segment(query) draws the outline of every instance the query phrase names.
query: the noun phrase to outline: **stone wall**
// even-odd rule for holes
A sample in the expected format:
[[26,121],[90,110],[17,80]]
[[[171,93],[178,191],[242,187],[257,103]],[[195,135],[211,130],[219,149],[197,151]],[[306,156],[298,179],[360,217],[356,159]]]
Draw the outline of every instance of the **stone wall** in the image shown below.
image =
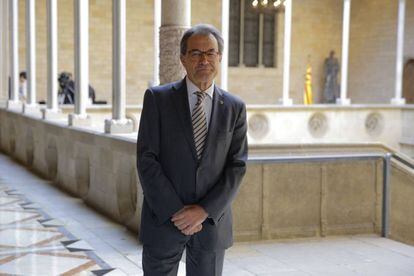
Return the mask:
[[[350,49],[349,72],[349,96],[353,102],[366,103],[380,102],[389,103],[395,94],[396,62],[397,29],[398,1],[389,1],[385,0],[373,1],[352,1],[350,40],[351,39]],[[414,57],[414,1],[406,1],[405,43],[404,44],[404,61]]]
[[353,42],[350,44],[349,77],[349,97],[354,102],[382,102],[389,103],[394,94],[395,86],[396,49],[398,1],[378,0],[380,1],[368,1],[353,1],[351,11],[351,19],[350,40]]
[[414,236],[413,232],[414,226],[414,217],[413,213],[414,207],[414,202],[412,199],[414,196],[414,170],[404,167],[399,166],[395,163],[392,168],[391,189],[390,209],[391,213],[390,218],[390,237],[396,240],[413,245],[414,245]]
[[[368,233],[381,233],[382,185],[382,163],[380,159],[354,161],[310,162],[306,161],[274,163],[255,161],[248,162],[247,174],[234,204],[234,228],[236,240],[241,241],[280,238],[307,237],[343,234]],[[82,199],[91,206],[134,231],[138,231],[141,205],[143,197],[135,167],[135,138],[125,136],[121,137],[106,135],[101,132],[82,128],[69,128],[60,121],[47,121],[0,109],[0,149],[35,171],[47,178],[55,185]],[[392,237],[410,243],[414,243],[414,237],[410,231],[414,226],[411,220],[400,219],[406,217],[412,217],[412,209],[406,199],[412,198],[414,190],[411,172],[401,175],[394,167],[392,171],[391,216],[391,229]],[[310,156],[336,152],[342,156],[348,153],[362,152],[382,154],[391,150],[377,144],[366,144],[347,148],[340,145],[311,146],[299,145],[250,147],[250,157],[276,154],[279,158],[282,154]]]

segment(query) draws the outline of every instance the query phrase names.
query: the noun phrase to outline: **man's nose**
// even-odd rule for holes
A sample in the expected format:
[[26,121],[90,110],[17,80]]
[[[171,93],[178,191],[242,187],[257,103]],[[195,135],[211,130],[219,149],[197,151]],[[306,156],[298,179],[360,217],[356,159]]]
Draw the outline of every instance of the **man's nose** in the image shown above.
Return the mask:
[[203,64],[207,64],[208,63],[207,54],[205,53],[203,53],[200,58],[199,62]]

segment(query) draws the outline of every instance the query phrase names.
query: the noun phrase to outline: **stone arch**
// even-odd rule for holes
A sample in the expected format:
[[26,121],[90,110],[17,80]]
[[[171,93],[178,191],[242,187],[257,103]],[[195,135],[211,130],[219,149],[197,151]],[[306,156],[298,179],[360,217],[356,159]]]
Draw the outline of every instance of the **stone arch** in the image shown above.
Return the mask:
[[34,155],[34,141],[33,132],[31,128],[28,128],[27,130],[25,142],[26,152],[26,162],[28,166],[32,166],[33,165]]
[[45,157],[47,168],[48,173],[48,177],[53,180],[56,180],[57,175],[58,163],[58,151],[55,139],[50,139],[47,144],[47,146],[45,152]]
[[406,103],[410,103],[413,104],[414,102],[414,59],[409,59],[406,63],[404,67],[403,82],[403,97],[405,98],[406,102]]

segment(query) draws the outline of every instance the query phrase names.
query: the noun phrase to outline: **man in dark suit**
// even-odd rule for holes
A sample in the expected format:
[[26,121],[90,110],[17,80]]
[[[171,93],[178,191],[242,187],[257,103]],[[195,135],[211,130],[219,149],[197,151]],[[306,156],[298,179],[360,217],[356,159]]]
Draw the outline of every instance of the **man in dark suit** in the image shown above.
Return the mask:
[[218,30],[209,25],[196,25],[184,33],[180,46],[181,61],[188,74],[183,80],[148,89],[145,93],[137,144],[137,165],[144,196],[141,220],[140,238],[143,244],[143,254],[142,259],[144,274],[149,276],[158,275],[176,275],[183,251],[186,249],[186,270],[188,276],[221,275],[225,249],[233,244],[231,204],[236,195],[246,169],[247,149],[246,126],[246,108],[241,100],[217,87],[213,82],[220,64],[223,47],[223,40]]

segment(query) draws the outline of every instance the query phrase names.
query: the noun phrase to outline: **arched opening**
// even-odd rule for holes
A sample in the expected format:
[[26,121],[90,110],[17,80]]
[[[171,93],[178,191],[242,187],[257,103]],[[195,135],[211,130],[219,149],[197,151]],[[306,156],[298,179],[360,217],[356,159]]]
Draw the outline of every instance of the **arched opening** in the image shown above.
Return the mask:
[[403,78],[403,96],[405,99],[407,104],[408,103],[414,103],[414,59],[409,59],[411,60],[408,60],[406,64],[405,63]]

